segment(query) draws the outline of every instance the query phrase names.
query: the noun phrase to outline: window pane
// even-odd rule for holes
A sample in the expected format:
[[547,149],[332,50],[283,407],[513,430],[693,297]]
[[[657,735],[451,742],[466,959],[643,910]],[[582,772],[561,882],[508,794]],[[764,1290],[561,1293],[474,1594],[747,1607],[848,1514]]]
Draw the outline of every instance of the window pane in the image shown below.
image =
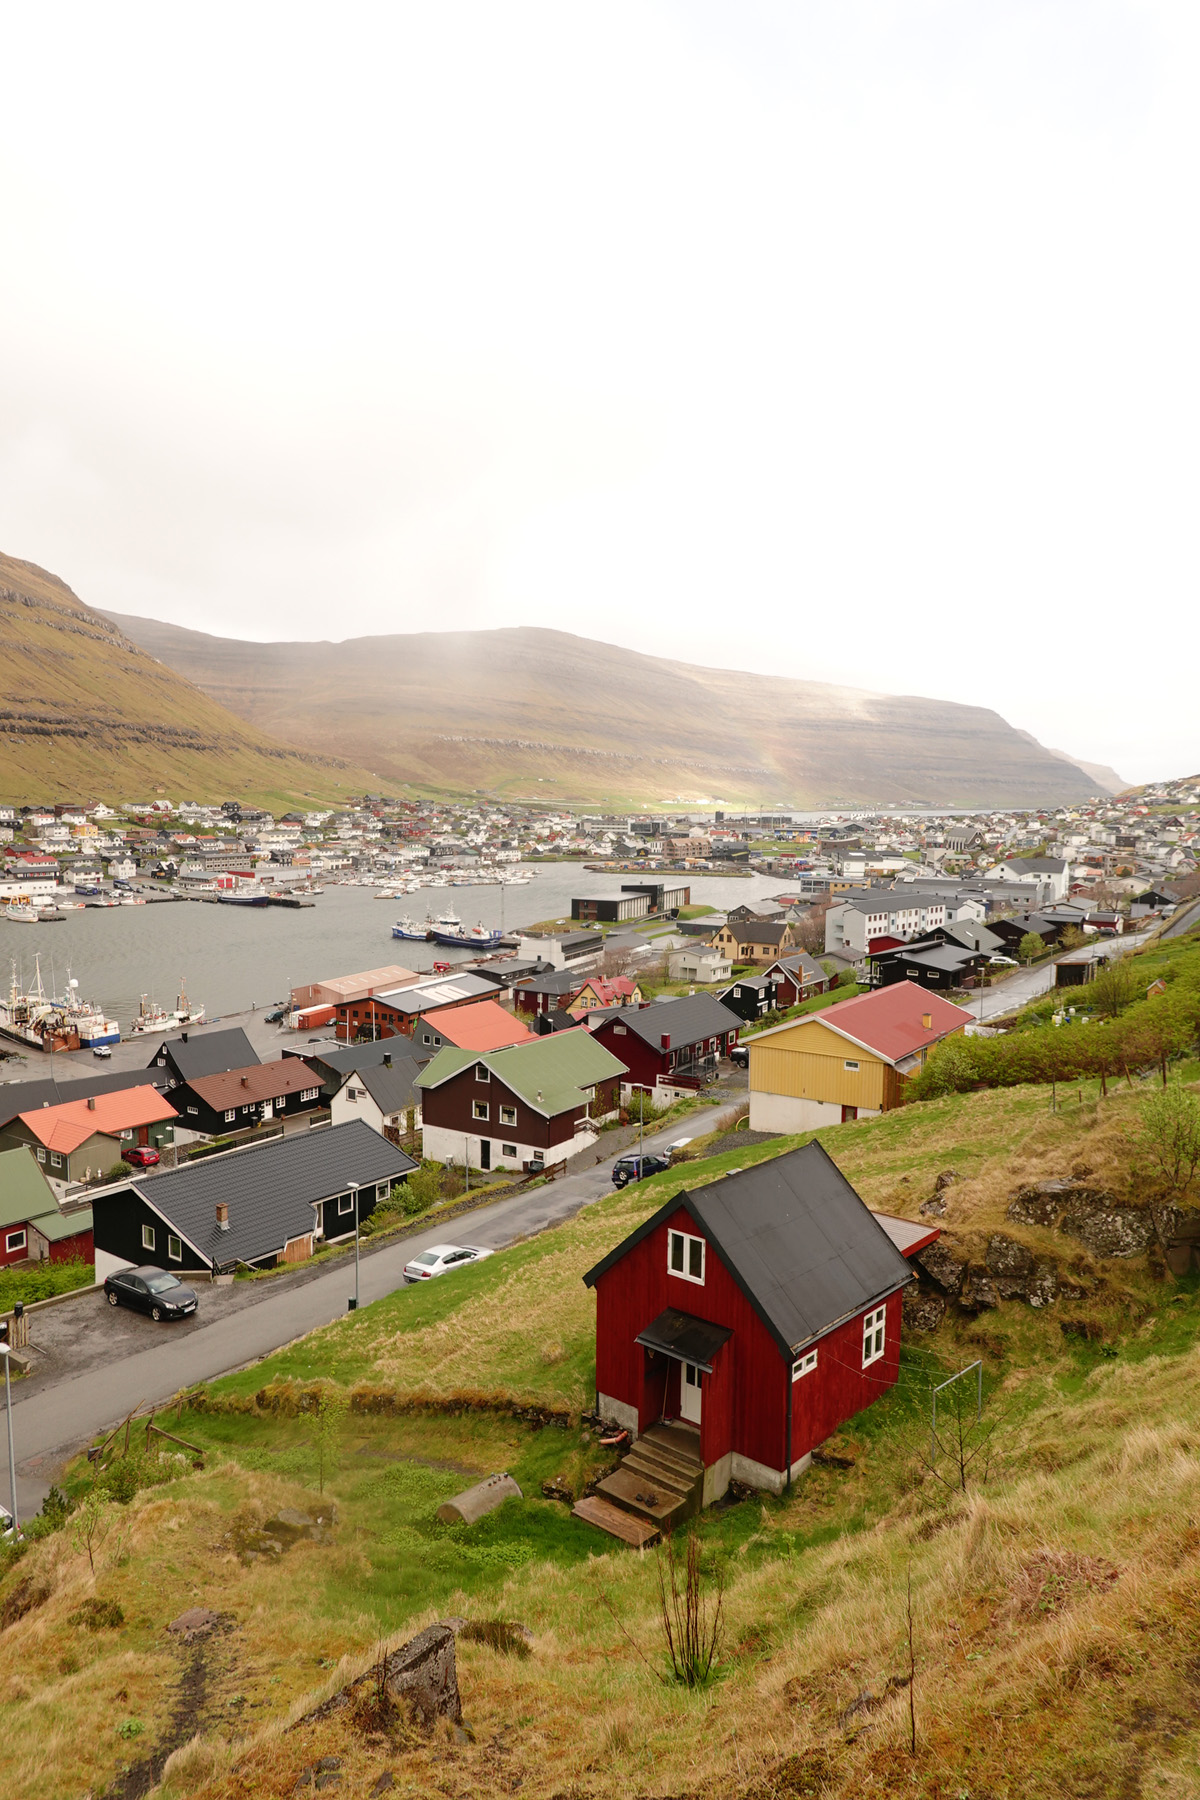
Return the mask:
[[682,1235],[672,1232],[670,1236],[669,1253],[669,1267],[676,1272],[682,1272],[684,1267],[684,1243]]
[[692,1238],[688,1240],[689,1258],[689,1273],[698,1280],[703,1274],[703,1244],[701,1239]]

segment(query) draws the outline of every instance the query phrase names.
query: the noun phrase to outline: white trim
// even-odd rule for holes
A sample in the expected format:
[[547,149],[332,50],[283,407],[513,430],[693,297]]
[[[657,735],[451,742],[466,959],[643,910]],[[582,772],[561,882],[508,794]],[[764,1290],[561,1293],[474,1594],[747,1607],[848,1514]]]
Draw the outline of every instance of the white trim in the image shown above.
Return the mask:
[[[706,1240],[702,1235],[684,1232],[670,1227],[667,1236],[668,1275],[674,1278],[684,1280],[695,1285],[705,1285]],[[700,1245],[699,1261],[700,1267],[698,1275],[690,1271],[693,1257],[691,1245]],[[674,1266],[673,1250],[676,1239],[684,1247],[680,1261],[687,1266]]]
[[12,1254],[18,1250],[28,1250],[28,1230],[24,1227],[7,1231],[5,1235],[5,1255]]
[[818,1362],[818,1350],[814,1349],[795,1359],[792,1365],[792,1382],[794,1383],[809,1374],[815,1372]]
[[886,1304],[871,1310],[863,1316],[863,1358],[862,1367],[865,1369],[884,1356],[886,1349]]
[[[153,1253],[156,1249],[156,1227],[143,1222],[141,1226],[141,1248]],[[146,1241],[148,1233],[150,1241]]]

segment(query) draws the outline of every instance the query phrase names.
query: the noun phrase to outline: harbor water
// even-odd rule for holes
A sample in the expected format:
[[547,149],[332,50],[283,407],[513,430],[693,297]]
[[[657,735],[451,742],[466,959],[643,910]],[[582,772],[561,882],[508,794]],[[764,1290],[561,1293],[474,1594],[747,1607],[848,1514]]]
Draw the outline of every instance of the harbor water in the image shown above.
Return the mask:
[[[63,993],[69,973],[78,980],[80,993],[117,1019],[126,1034],[142,995],[173,1008],[183,977],[191,1003],[206,1006],[208,1020],[253,1006],[271,1008],[285,999],[291,987],[342,974],[393,964],[429,973],[435,960],[455,963],[477,958],[478,952],[392,938],[392,923],[406,914],[421,926],[427,914],[453,910],[468,930],[477,923],[513,934],[522,926],[549,919],[570,922],[570,898],[611,892],[635,876],[588,873],[575,864],[550,864],[539,868],[528,886],[434,887],[386,901],[366,887],[328,885],[309,907],[239,907],[192,900],[69,911],[61,922],[26,924],[0,919],[0,978],[7,992],[13,960],[22,992],[32,984],[37,954],[46,992]],[[788,891],[786,882],[768,877],[688,877],[670,877],[691,884],[693,903],[725,908]]]

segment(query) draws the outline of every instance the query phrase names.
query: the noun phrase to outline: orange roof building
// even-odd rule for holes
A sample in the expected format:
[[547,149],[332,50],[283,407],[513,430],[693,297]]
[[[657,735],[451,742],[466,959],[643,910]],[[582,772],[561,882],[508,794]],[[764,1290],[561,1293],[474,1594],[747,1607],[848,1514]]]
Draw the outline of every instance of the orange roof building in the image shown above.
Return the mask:
[[447,1045],[463,1049],[485,1053],[528,1042],[536,1036],[528,1027],[494,1000],[485,999],[460,1008],[440,1009],[435,1015],[418,1017],[413,1034],[414,1043],[423,1048],[427,1040],[431,1051]]
[[16,1116],[0,1133],[2,1144],[23,1144],[31,1148],[50,1181],[64,1184],[87,1180],[121,1160],[122,1147],[166,1135],[154,1128],[173,1124],[177,1115],[171,1103],[150,1084],[28,1110]]

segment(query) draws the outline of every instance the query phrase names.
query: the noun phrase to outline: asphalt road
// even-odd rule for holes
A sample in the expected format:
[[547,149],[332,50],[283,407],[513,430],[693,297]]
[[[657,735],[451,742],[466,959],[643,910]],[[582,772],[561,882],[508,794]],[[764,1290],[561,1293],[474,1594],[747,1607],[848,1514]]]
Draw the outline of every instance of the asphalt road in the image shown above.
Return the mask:
[[1163,938],[1173,938],[1181,935],[1200,923],[1200,900],[1180,909],[1161,933]]
[[[115,1424],[140,1404],[166,1400],[185,1386],[238,1369],[344,1315],[355,1285],[352,1255],[333,1266],[282,1275],[268,1284],[239,1283],[224,1289],[200,1283],[197,1315],[185,1323],[156,1325],[144,1315],[109,1308],[98,1290],[81,1299],[31,1315],[31,1336],[39,1364],[14,1392],[13,1423],[20,1517],[36,1511],[66,1460],[105,1428]],[[612,1191],[611,1157],[584,1171],[484,1207],[461,1218],[368,1248],[361,1261],[360,1294],[364,1306],[393,1292],[402,1282],[403,1264],[434,1243],[452,1241],[499,1249],[554,1226]],[[717,1109],[645,1137],[646,1150],[659,1149],[690,1132],[709,1131],[734,1118],[745,1103],[740,1095],[725,1097]],[[7,1503],[9,1479],[6,1444],[0,1432],[0,1498]]]
[[[1043,964],[1014,973],[996,986],[964,1003],[975,1019],[981,1022],[1010,1015],[1053,987],[1056,980],[1055,968],[1058,961],[1070,962],[1082,960],[1092,955],[1097,942],[1093,938],[1082,948]],[[1107,940],[1104,947],[1111,953],[1123,955],[1148,941],[1150,930],[1135,934],[1126,934]]]

